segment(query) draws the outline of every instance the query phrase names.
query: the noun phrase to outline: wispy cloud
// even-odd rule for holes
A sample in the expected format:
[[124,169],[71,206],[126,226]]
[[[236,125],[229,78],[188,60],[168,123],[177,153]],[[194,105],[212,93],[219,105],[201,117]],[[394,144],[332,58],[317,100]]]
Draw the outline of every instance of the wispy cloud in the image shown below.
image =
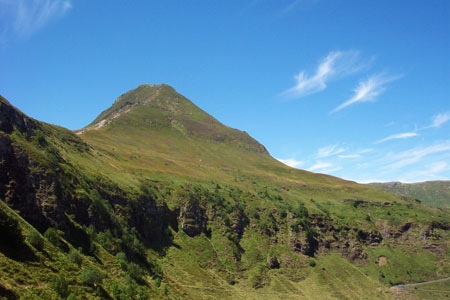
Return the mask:
[[281,13],[285,14],[290,12],[296,9],[300,4],[304,2],[304,0],[293,0],[284,7],[281,11]]
[[289,89],[283,93],[284,96],[299,98],[324,90],[327,86],[327,82],[332,79],[337,77],[344,76],[357,72],[366,66],[360,60],[358,51],[332,51],[324,58],[320,62],[314,74],[310,76],[304,71],[302,71],[295,76],[296,83],[295,86]]
[[318,149],[316,156],[318,158],[323,158],[332,156],[337,155],[346,151],[346,149],[341,147],[338,147],[338,145],[330,145],[328,146],[322,147]]
[[450,110],[449,112],[441,113],[434,116],[433,116],[432,120],[432,124],[428,127],[434,128],[437,128],[448,122],[450,119]]
[[386,167],[389,168],[399,168],[419,162],[426,157],[430,156],[445,153],[446,157],[450,157],[450,141],[446,141],[429,146],[425,147],[419,147],[411,149],[395,154],[390,155],[386,158],[387,162]]
[[431,180],[435,180],[445,178],[444,173],[450,171],[450,166],[447,162],[443,161],[436,161],[438,162],[433,162],[429,164],[424,164],[421,168],[415,169],[405,173],[404,177],[399,181],[406,182],[419,182]]
[[319,161],[309,168],[308,167],[308,171],[315,172],[325,173],[329,174],[333,172],[338,171],[340,168],[334,165],[330,162],[325,162]]
[[302,167],[300,166],[304,165],[304,162],[294,159],[296,158],[282,159],[278,158],[276,159],[283,163],[287,165],[292,167],[297,168]]
[[53,20],[57,19],[65,15],[72,7],[71,1],[67,0],[0,0],[0,7],[2,11],[2,16],[4,24],[2,36],[12,34],[20,38],[27,38],[37,31],[41,29]]
[[360,158],[361,156],[361,154],[348,154],[344,155],[338,155],[339,158],[344,159],[349,159]]
[[404,139],[418,136],[418,133],[414,132],[405,132],[407,133],[394,134],[382,139],[374,143],[377,144],[392,140],[399,139]]
[[354,95],[349,99],[330,112],[334,113],[343,109],[353,104],[363,102],[373,101],[378,96],[383,93],[386,89],[385,85],[388,83],[398,79],[402,76],[396,75],[389,76],[383,73],[384,74],[379,74],[373,75],[364,81],[360,81],[358,87],[354,91]]

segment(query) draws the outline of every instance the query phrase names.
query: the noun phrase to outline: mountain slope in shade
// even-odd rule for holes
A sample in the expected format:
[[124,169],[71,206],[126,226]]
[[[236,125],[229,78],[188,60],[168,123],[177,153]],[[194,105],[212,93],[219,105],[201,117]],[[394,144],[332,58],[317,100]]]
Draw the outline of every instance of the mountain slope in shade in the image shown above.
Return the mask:
[[427,182],[409,183],[394,182],[378,183],[370,183],[369,185],[393,192],[399,195],[412,198],[417,199],[423,202],[424,204],[432,206],[446,208],[450,208],[450,181],[425,181]]
[[[38,299],[77,298],[110,299],[393,299],[389,286],[402,283],[423,281],[444,277],[450,272],[450,214],[449,210],[427,207],[414,200],[330,176],[289,168],[271,157],[264,147],[246,133],[223,125],[167,85],[142,85],[120,97],[90,125],[76,133],[29,118],[0,97],[0,266],[0,297]],[[438,299],[446,293],[438,293],[429,299]]]

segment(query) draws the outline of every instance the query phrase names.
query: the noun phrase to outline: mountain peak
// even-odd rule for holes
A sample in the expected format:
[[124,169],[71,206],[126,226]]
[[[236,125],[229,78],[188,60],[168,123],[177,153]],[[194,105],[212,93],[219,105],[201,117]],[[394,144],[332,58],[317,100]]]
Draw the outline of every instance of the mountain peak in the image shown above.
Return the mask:
[[255,152],[268,154],[265,147],[252,138],[245,132],[234,129],[224,125],[183,96],[170,86],[165,84],[143,84],[123,94],[116,99],[111,107],[104,111],[89,125],[77,134],[83,134],[92,130],[107,129],[108,131],[125,132],[128,136],[133,135],[138,139],[149,134],[174,138],[176,136],[180,139],[193,139],[218,142],[224,144],[229,144]]
[[[136,88],[125,93],[118,97],[110,108],[102,112],[91,124],[87,126],[87,129],[94,128],[100,128],[108,124],[113,120],[117,118],[124,113],[128,112],[132,107],[139,105],[147,105],[153,101],[157,98],[162,94],[176,94],[176,91],[171,87],[165,84],[141,84]],[[158,104],[161,105],[160,101]]]

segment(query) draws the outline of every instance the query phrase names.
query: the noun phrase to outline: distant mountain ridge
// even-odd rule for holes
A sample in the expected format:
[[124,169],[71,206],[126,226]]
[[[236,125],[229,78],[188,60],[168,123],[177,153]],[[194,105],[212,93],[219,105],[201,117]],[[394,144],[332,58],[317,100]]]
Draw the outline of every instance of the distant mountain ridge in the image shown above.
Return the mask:
[[379,183],[371,183],[368,185],[391,191],[397,194],[402,196],[409,197],[417,199],[421,201],[427,205],[445,208],[450,208],[450,181],[446,180],[439,180],[435,181],[430,181],[414,183],[391,182]]

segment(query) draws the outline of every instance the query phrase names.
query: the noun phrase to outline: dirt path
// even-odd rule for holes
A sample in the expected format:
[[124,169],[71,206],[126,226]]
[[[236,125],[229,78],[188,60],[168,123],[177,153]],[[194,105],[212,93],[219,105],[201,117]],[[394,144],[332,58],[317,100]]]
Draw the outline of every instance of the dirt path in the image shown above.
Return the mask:
[[418,286],[430,284],[446,281],[450,280],[450,276],[446,278],[440,279],[428,281],[426,282],[415,283],[409,284],[405,284],[393,286],[389,289],[394,290],[406,290],[409,288],[413,288]]

